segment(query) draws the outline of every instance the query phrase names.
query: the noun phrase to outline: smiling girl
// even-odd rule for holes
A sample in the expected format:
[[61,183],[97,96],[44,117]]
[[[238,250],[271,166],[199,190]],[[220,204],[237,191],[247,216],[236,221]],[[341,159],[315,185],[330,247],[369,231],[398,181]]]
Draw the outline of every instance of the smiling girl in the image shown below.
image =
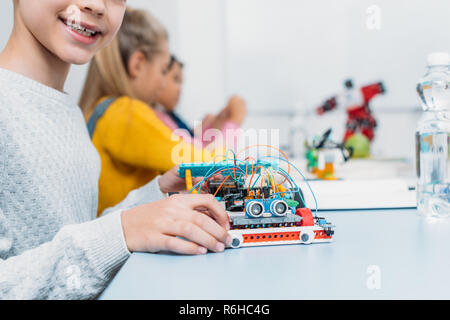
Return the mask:
[[[205,254],[207,250],[222,251],[231,240],[225,230],[230,228],[226,213],[211,195],[179,195],[166,198],[163,193],[177,191],[183,184],[173,170],[140,189],[131,193],[124,201],[97,220],[98,180],[100,172],[100,159],[88,136],[83,116],[78,106],[64,91],[64,84],[71,64],[86,64],[95,53],[111,41],[120,27],[125,10],[126,0],[14,0],[14,27],[6,47],[0,56],[0,299],[84,299],[98,296],[133,251],[156,252],[166,250],[187,254]],[[131,208],[135,205],[152,201],[152,203]]]

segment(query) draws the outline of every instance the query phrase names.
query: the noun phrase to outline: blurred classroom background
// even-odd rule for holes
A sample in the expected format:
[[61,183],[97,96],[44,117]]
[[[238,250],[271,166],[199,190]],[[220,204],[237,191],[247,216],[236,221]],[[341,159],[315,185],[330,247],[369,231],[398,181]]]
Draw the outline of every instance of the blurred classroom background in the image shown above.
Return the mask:
[[[323,116],[316,115],[314,109],[330,97],[344,90],[343,83],[349,77],[359,86],[383,80],[387,91],[385,95],[377,97],[371,105],[379,124],[372,150],[373,156],[414,159],[414,133],[421,109],[415,89],[417,81],[425,72],[427,54],[436,51],[450,51],[449,25],[450,0],[320,0],[316,1],[296,0],[128,0],[130,6],[149,10],[166,26],[170,34],[171,49],[185,64],[185,80],[179,112],[192,124],[209,112],[217,112],[231,95],[237,93],[246,99],[250,112],[243,128],[269,128],[280,129],[280,145],[294,154],[302,153],[304,136],[320,134],[332,126],[334,140],[341,140],[345,127],[345,110],[340,109]],[[0,5],[0,48],[5,45],[13,23],[12,1],[2,1]],[[72,69],[65,90],[76,97],[80,95],[88,66],[77,66]]]

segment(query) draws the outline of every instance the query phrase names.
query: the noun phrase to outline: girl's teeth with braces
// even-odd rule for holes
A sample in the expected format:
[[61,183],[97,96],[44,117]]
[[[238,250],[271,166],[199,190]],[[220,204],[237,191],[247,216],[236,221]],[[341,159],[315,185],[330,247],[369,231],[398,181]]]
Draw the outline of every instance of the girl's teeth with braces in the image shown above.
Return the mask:
[[67,21],[66,24],[68,26],[74,30],[82,35],[87,36],[93,36],[97,34],[97,32],[83,27],[78,24]]

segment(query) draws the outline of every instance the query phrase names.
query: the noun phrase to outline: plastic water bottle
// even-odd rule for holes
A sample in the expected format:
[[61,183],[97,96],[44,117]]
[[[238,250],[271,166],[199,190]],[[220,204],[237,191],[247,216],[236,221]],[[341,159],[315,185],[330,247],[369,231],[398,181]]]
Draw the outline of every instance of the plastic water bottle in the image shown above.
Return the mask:
[[416,132],[416,158],[418,179],[417,194],[418,210],[420,214],[429,217],[450,217],[450,72],[449,68],[450,58],[449,53],[433,53],[428,56],[428,71],[417,84],[417,89],[424,111]]

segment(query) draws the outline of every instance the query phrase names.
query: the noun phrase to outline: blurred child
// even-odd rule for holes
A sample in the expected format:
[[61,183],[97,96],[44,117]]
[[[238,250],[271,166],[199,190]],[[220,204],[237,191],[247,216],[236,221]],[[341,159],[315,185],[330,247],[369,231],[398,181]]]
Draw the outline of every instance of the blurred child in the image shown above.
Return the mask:
[[102,165],[99,183],[99,212],[122,201],[130,191],[141,187],[160,174],[168,171],[181,162],[190,162],[213,161],[213,153],[184,142],[178,137],[162,122],[158,118],[150,106],[164,87],[166,82],[165,78],[170,59],[167,31],[152,15],[140,10],[128,10],[125,15],[123,24],[117,36],[110,45],[99,52],[92,61],[80,102],[81,107],[88,121],[88,127],[94,144],[100,154]]
[[[97,297],[104,289],[133,251],[157,252],[163,250],[189,254],[203,254],[208,250],[223,251],[224,244],[231,241],[225,229],[229,228],[226,212],[211,195],[182,195],[166,198],[163,193],[178,190],[182,180],[172,170],[139,190],[135,191],[122,203],[108,214],[96,220],[100,166],[100,159],[88,136],[83,117],[79,107],[64,91],[64,84],[71,64],[86,64],[96,52],[112,40],[119,28],[125,11],[125,0],[14,0],[14,27],[6,48],[0,55],[0,293],[0,299],[84,299]],[[155,202],[130,209],[134,203],[142,203],[144,199]],[[206,209],[208,214],[199,213]]]
[[183,64],[172,54],[165,80],[166,85],[158,95],[156,103],[154,104],[155,110],[159,118],[170,128],[187,142],[196,144],[202,146],[206,146],[212,142],[207,137],[207,133],[209,129],[216,129],[221,131],[224,136],[227,147],[233,148],[236,143],[232,140],[238,135],[236,132],[240,127],[246,116],[246,103],[240,96],[233,96],[228,102],[227,106],[217,115],[207,115],[202,122],[201,127],[201,133],[196,135],[195,134],[197,130],[193,130],[176,114],[175,110],[179,102],[181,94],[183,79]]

